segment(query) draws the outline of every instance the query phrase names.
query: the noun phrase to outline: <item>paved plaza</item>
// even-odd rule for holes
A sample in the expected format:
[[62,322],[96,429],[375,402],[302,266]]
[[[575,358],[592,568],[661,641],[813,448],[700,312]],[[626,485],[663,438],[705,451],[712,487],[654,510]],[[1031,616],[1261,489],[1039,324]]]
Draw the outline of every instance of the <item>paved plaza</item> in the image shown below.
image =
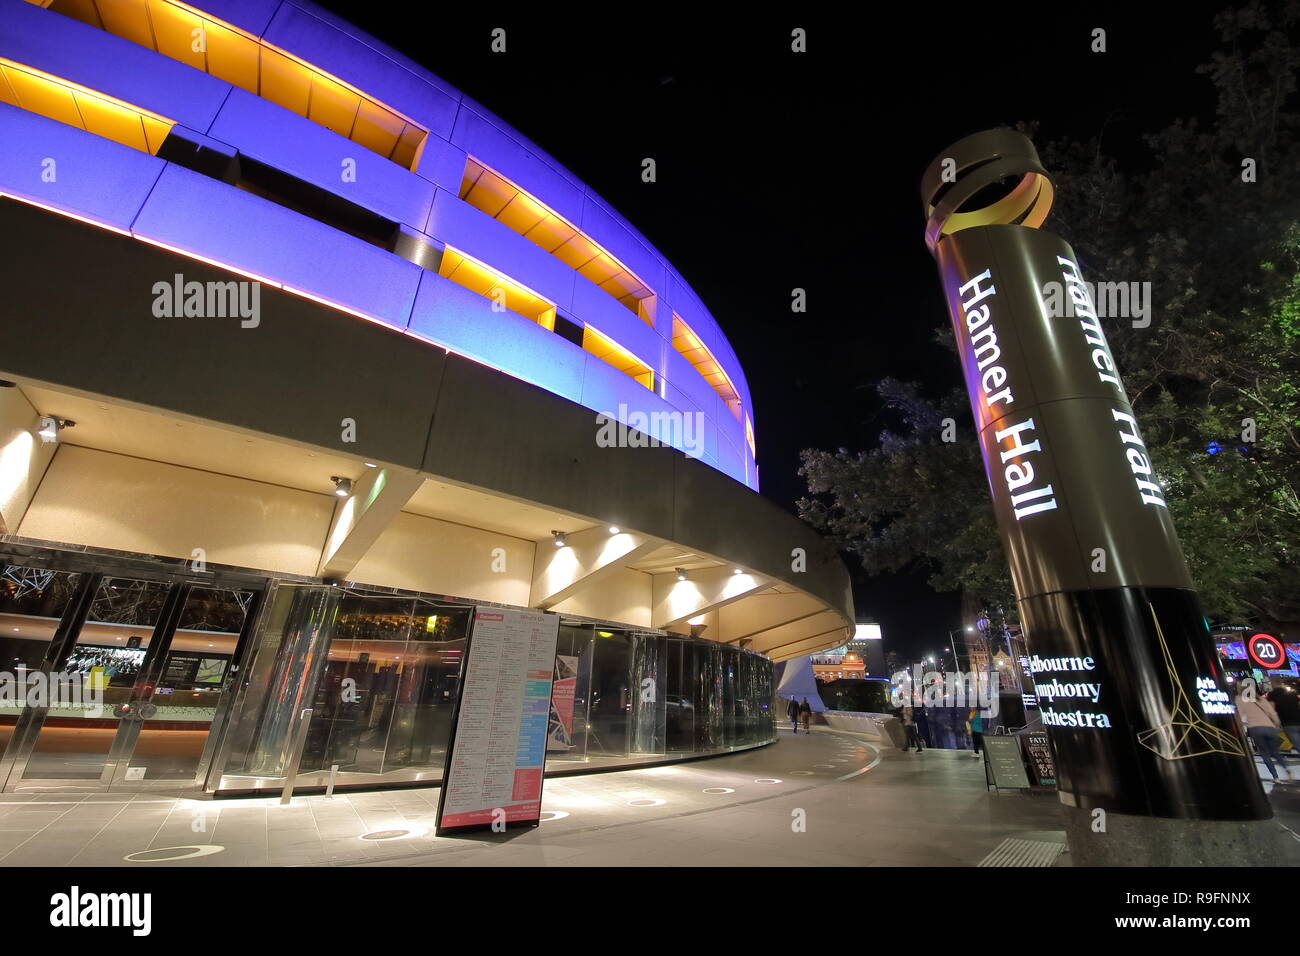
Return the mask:
[[[794,736],[785,731],[773,746],[719,758],[633,770],[549,779],[545,784],[544,823],[539,828],[438,838],[433,835],[437,788],[349,794],[296,796],[288,807],[273,798],[211,800],[154,794],[83,794],[52,792],[4,795],[0,803],[0,863],[10,866],[449,866],[578,865],[704,866],[811,865],[873,866],[1070,865],[1055,795],[988,791],[983,766],[969,751],[929,750],[919,754],[881,748],[849,734],[822,730]],[[1300,833],[1300,785],[1274,790],[1280,823]]]

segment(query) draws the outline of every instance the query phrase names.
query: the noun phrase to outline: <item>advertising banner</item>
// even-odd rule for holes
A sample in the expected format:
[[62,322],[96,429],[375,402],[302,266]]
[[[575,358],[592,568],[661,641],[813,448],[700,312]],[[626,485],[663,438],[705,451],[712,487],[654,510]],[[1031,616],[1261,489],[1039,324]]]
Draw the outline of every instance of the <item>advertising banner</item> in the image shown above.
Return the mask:
[[482,828],[503,829],[509,826],[538,825],[539,819],[559,618],[555,614],[506,608],[478,607],[475,612],[465,656],[438,809],[437,833]]
[[555,675],[552,690],[547,745],[547,753],[566,753],[573,749],[574,730],[573,723],[579,657],[560,655],[555,658]]
[[1038,786],[1045,787],[1056,787],[1056,773],[1049,740],[1047,733],[1031,732],[1023,735],[1024,743]]

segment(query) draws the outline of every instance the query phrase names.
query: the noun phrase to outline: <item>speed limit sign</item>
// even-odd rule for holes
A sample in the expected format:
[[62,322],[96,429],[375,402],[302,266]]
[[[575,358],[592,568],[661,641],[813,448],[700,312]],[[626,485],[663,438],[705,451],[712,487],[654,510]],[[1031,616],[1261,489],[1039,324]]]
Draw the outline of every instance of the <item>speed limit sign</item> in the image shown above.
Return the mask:
[[1247,650],[1252,661],[1261,667],[1268,669],[1276,669],[1285,666],[1287,662],[1285,646],[1279,639],[1270,634],[1264,633],[1256,633],[1247,642]]

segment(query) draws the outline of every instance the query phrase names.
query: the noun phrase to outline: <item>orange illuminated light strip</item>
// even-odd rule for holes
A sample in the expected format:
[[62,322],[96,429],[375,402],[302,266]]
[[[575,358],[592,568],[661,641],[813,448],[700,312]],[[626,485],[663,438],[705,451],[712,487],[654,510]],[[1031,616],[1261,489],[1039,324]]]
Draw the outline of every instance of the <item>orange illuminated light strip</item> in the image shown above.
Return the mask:
[[[491,177],[515,192],[502,208],[503,212],[515,198],[521,198],[528,204],[537,208],[543,215],[552,217],[572,233],[565,241],[575,236],[589,244],[597,253],[593,260],[603,256],[617,267],[619,274],[624,275],[637,284],[645,294],[640,296],[630,293],[638,302],[656,295],[652,288],[608,250],[550,206],[489,166],[470,155],[466,162],[466,175],[463,180],[460,198],[468,202],[467,197],[479,184],[483,176]],[[557,253],[525,233],[506,223],[507,227],[557,258]],[[479,172],[467,190],[464,183],[468,181],[468,170],[476,166]],[[621,302],[621,298],[603,290]],[[570,266],[575,271],[581,272],[581,268]],[[497,219],[502,213],[498,212],[493,218]],[[563,241],[558,248],[564,245]]]
[[292,53],[213,15],[178,0],[161,0],[169,5],[177,7],[200,19],[208,21],[242,36],[261,47],[282,55],[295,62],[309,72],[345,88],[362,99],[382,108],[415,127],[427,132],[422,125],[399,111],[385,104],[381,103],[365,92],[334,75],[322,70]]
[[[584,349],[653,391],[654,387],[654,370],[624,347],[590,325],[585,325],[584,330],[584,338],[588,333],[606,350],[604,355],[586,347],[584,341]],[[610,359],[613,355],[624,361],[621,366]],[[648,381],[640,380],[648,377]]]
[[[730,408],[736,417],[740,419],[740,399],[737,391],[719,362],[698,336],[675,312],[673,318],[673,343],[678,352],[692,364]],[[703,357],[698,359],[693,357],[690,353],[695,353]],[[679,344],[679,340],[684,340],[685,346]]]
[[[547,306],[538,316],[526,316],[553,331],[555,304],[548,297],[544,296],[514,279],[505,275],[495,268],[455,247],[446,245],[443,262],[448,261],[447,253],[459,258],[473,268],[479,270],[492,280],[493,284],[515,293],[520,297],[530,298]],[[440,272],[440,276],[461,285],[465,288],[471,288],[453,278]],[[550,313],[549,321],[544,321],[547,317],[546,313]]]
[[[0,56],[0,69],[11,70],[22,73],[41,83],[64,89],[70,92],[99,101],[118,110],[136,115],[143,120],[147,119],[169,131],[175,125],[175,121],[138,106],[70,80],[50,74],[37,68]],[[149,137],[143,124],[140,132],[145,144],[149,147]],[[38,115],[47,115],[23,106],[20,101],[19,108]],[[81,116],[83,132],[87,130],[85,118]],[[159,139],[159,147],[166,135],[165,131]],[[156,148],[150,147],[147,152],[154,155]],[[22,101],[16,88],[13,93]],[[77,107],[74,97],[73,106]]]
[[[33,3],[92,26],[222,79],[338,133],[330,124],[266,92],[263,65],[268,55],[280,57],[303,74],[308,83],[308,103],[312,88],[336,89],[355,98],[362,105],[353,113],[353,128],[340,134],[405,168],[413,169],[428,135],[426,128],[400,111],[380,102],[353,85],[315,66],[292,53],[211,14],[178,0],[151,0],[160,8],[170,8],[169,15],[188,26],[191,21],[207,32],[207,43],[218,45],[202,50],[202,66],[164,48],[146,0],[27,0]],[[230,43],[248,44],[255,53],[255,67],[252,76],[234,77],[221,72],[214,73],[209,54],[220,48],[226,55],[224,63],[238,52],[225,45],[227,35]],[[394,140],[387,154],[356,135],[356,120],[365,106],[403,128],[395,130],[380,126]],[[148,36],[129,25],[145,25]]]

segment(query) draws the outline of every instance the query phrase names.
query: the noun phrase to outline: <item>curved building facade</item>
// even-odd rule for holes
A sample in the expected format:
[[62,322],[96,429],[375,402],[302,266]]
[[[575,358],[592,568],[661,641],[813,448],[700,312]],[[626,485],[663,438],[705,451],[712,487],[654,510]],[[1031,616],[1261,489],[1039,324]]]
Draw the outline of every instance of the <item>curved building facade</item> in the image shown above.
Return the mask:
[[732,750],[773,740],[772,663],[843,643],[854,627],[846,572],[837,557],[805,526],[757,494],[754,412],[743,370],[717,323],[675,268],[609,205],[522,135],[424,69],[306,0],[0,0],[0,228],[8,238],[0,338],[0,654],[20,685],[36,676],[98,688],[108,711],[64,700],[0,703],[0,787],[274,789],[298,765],[302,784],[384,785],[439,780],[471,609],[488,605],[540,609],[561,617],[556,679],[567,682],[547,763],[556,770]]

